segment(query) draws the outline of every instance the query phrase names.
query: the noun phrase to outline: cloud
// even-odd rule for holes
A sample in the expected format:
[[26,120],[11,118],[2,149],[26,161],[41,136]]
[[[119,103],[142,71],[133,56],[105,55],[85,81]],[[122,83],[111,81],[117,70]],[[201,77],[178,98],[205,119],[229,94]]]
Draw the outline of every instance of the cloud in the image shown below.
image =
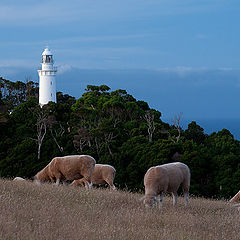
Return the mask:
[[193,0],[147,0],[124,0],[120,1],[102,0],[103,1],[95,0],[88,1],[82,0],[71,0],[71,2],[60,0],[44,0],[35,2],[31,1],[10,1],[2,0],[0,4],[0,25],[5,26],[13,25],[17,26],[22,25],[47,25],[60,24],[70,22],[77,22],[80,24],[99,23],[103,21],[109,23],[110,21],[117,20],[123,21],[127,19],[140,20],[147,17],[151,17],[171,15],[180,15],[205,11],[216,11],[217,8],[228,1],[224,0],[199,1]]
[[60,22],[61,24],[61,17],[66,21],[67,19],[71,20],[71,16],[69,12],[68,11],[64,11],[64,6],[60,4],[53,4],[50,0],[49,3],[43,3],[24,5],[0,5],[0,19],[1,25],[5,25],[3,26],[10,25],[20,25],[25,24],[23,25],[44,24],[50,24],[56,22]]
[[240,87],[240,69],[228,68],[220,67],[222,68],[209,68],[203,67],[197,68],[180,66],[172,68],[163,68],[157,69],[162,79],[168,79],[168,85],[171,82],[180,86],[184,86],[187,88],[191,86],[197,89],[197,88],[205,86],[214,87],[228,86]]
[[234,71],[234,69],[232,68],[226,67],[223,67],[219,68],[219,70],[226,71]]
[[37,61],[23,59],[3,59],[5,60],[0,60],[0,68],[7,68],[12,67],[10,68],[19,67],[28,68],[35,67],[39,65],[39,63],[37,63]]
[[50,42],[57,43],[67,43],[87,42],[92,41],[90,42],[99,41],[109,41],[120,40],[137,39],[146,37],[151,35],[152,36],[154,35],[152,34],[127,34],[123,35],[123,34],[121,35],[113,35],[89,36],[82,36],[62,38],[50,40]]
[[66,72],[71,71],[72,67],[71,65],[65,64],[63,65],[58,66],[57,71],[58,69],[57,73],[61,75],[62,74]]
[[[26,48],[33,47],[39,47],[44,48],[42,47],[49,46],[51,49],[51,46],[62,46],[66,45],[69,47],[70,44],[85,43],[90,43],[87,45],[91,45],[94,42],[115,42],[119,43],[119,41],[128,40],[138,40],[142,38],[151,37],[153,37],[157,34],[152,34],[149,33],[145,34],[132,34],[110,35],[106,35],[86,36],[88,35],[82,36],[67,37],[53,38],[41,41],[15,41],[11,40],[5,41],[0,39],[0,43],[2,47],[18,47],[18,48],[22,47]],[[71,45],[70,47],[71,49],[75,46]],[[79,50],[79,45],[75,45]]]
[[199,33],[197,34],[196,34],[195,38],[198,39],[208,39],[210,36],[206,34]]
[[129,8],[126,8],[126,5],[114,1],[114,2],[106,0],[102,1],[83,1],[71,0],[70,4],[66,1],[53,0],[49,1],[43,0],[43,1],[35,3],[29,1],[28,3],[24,2],[25,3],[20,4],[16,1],[11,1],[11,3],[3,2],[0,3],[0,21],[1,25],[16,25],[16,26],[24,24],[25,25],[46,25],[59,24],[69,22],[80,22],[84,21],[85,25],[87,23],[85,21],[97,21],[115,18],[118,16],[123,16],[122,13],[125,12],[125,13],[129,12]]
[[155,69],[160,72],[172,73],[176,73],[180,76],[184,77],[187,74],[195,72],[204,72],[208,70],[209,69],[205,67],[195,68],[187,66],[175,66],[177,67],[167,68],[161,68]]

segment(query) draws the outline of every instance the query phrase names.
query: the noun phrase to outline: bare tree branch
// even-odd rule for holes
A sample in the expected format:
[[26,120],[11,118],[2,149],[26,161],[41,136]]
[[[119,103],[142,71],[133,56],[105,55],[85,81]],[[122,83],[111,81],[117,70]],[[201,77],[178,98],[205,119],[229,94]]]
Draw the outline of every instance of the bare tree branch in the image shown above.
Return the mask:
[[181,111],[177,116],[176,114],[172,120],[172,123],[174,127],[177,131],[177,136],[173,135],[168,131],[170,130],[166,130],[164,129],[160,131],[163,134],[167,134],[169,138],[172,142],[176,143],[180,140],[182,129],[180,125],[180,122],[183,114]]
[[73,144],[75,148],[79,153],[79,149],[81,152],[86,145],[91,146],[91,137],[89,133],[86,129],[82,128],[79,128],[77,132],[79,134],[75,135],[74,136]]
[[143,117],[143,118],[147,123],[148,128],[149,142],[152,142],[153,136],[153,134],[156,128],[155,127],[154,118],[154,114],[152,113],[149,112],[151,111],[147,111]]
[[181,129],[180,125],[180,121],[182,117],[183,113],[181,112],[177,115],[175,115],[172,121],[173,121],[173,124],[176,129],[178,133],[178,136],[177,134],[175,142],[178,142],[180,138],[182,129]]
[[37,116],[37,124],[36,122],[37,128],[37,134],[38,150],[38,159],[40,159],[41,149],[42,144],[47,131],[47,115],[41,108],[39,111],[35,112]]

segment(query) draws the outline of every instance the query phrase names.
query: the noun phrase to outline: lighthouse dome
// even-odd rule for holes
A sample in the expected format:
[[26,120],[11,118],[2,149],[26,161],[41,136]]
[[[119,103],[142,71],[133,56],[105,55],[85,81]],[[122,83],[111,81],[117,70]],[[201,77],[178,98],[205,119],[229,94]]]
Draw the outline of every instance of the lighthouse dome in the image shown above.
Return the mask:
[[46,47],[43,52],[42,55],[42,63],[45,64],[53,64],[54,60],[53,62],[53,58],[52,53],[48,47]]
[[46,47],[43,52],[42,55],[42,56],[46,55],[44,56],[48,55],[52,55],[52,53],[48,47]]

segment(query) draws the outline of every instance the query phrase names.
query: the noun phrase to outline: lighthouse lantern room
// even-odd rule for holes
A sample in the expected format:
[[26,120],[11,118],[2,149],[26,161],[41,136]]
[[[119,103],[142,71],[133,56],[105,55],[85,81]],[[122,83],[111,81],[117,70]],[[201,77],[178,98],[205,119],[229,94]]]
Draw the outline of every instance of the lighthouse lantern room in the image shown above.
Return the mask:
[[49,48],[47,47],[46,47],[42,54],[42,63],[41,61],[42,69],[38,70],[39,78],[39,103],[41,107],[51,101],[56,103],[56,82],[55,78],[57,70],[57,69],[54,65],[53,56]]

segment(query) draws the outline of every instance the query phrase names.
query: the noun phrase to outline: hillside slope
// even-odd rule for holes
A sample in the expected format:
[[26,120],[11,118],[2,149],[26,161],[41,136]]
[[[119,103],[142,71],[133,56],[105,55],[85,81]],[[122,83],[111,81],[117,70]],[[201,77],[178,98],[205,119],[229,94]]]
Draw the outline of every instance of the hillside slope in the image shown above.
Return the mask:
[[190,198],[190,207],[187,209],[183,208],[184,202],[182,198],[179,199],[179,204],[176,208],[172,208],[170,196],[164,199],[163,210],[155,209],[149,211],[145,209],[139,199],[143,195],[124,191],[110,191],[107,189],[94,189],[90,191],[83,189],[64,186],[57,186],[48,184],[40,186],[36,185],[31,182],[16,182],[0,179],[0,239],[59,239],[160,239],[230,239],[239,239],[240,227],[239,229],[240,213],[226,202],[196,198]]

